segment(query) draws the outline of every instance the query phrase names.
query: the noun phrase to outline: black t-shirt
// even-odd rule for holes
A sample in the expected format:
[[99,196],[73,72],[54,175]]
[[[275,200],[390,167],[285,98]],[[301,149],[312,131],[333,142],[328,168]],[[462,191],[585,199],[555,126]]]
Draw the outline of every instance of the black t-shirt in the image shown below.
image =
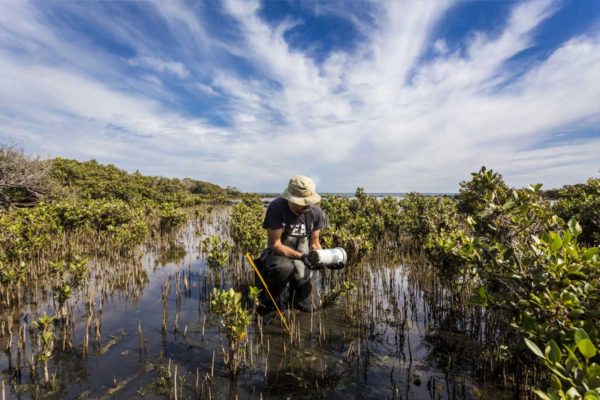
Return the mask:
[[[322,229],[325,223],[325,217],[323,212],[317,205],[311,205],[309,209],[297,216],[290,210],[287,199],[281,197],[272,201],[268,206],[263,224],[263,229],[283,229],[288,235],[297,237],[306,236],[311,233],[306,231],[306,229],[313,231]],[[310,222],[312,219],[312,229]],[[306,225],[309,225],[307,229]]]

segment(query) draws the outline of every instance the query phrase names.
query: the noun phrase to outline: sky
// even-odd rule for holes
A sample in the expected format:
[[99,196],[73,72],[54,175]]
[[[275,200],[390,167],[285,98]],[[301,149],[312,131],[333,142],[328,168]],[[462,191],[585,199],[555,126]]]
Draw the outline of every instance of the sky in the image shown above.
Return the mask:
[[359,186],[370,192],[456,192],[459,184],[484,165],[501,173],[508,184],[518,187],[540,182],[547,188],[582,182],[600,174],[600,1],[324,1],[72,1],[0,1],[0,143],[15,143],[31,156],[90,159],[149,175],[199,179],[247,191],[280,192],[292,175],[310,175],[322,192],[352,192]]

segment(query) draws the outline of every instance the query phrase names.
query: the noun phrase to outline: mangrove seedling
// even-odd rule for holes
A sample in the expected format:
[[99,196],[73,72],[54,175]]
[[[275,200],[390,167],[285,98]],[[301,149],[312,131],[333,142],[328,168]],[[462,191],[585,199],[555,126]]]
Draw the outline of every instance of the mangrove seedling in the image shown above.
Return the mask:
[[341,286],[327,295],[324,299],[322,304],[323,308],[327,307],[336,302],[338,298],[342,295],[347,296],[355,287],[354,282],[344,281]]
[[226,363],[230,370],[232,377],[235,378],[241,360],[242,352],[242,343],[247,334],[247,328],[251,322],[251,315],[242,305],[242,294],[233,290],[234,289],[224,290],[214,288],[211,297],[211,310],[221,318],[221,323],[225,330],[228,341],[229,349],[226,358]]
[[262,290],[257,287],[254,286],[250,286],[249,289],[248,296],[253,308],[252,315],[255,315],[256,313],[257,308],[261,305],[260,296]]
[[56,283],[53,287],[53,296],[59,305],[59,312],[58,314],[60,319],[65,319],[67,315],[66,304],[67,300],[72,296],[73,292],[77,290],[87,279],[89,274],[87,266],[88,258],[83,258],[75,257],[73,261],[67,264],[64,260],[59,260],[55,262],[50,262],[50,271],[56,275],[57,279]]
[[207,254],[207,262],[210,268],[216,269],[220,269],[227,263],[232,247],[230,243],[225,240],[221,240],[218,235],[215,234],[204,239],[203,244],[204,249]]
[[55,338],[52,324],[55,319],[55,316],[48,316],[45,314],[34,322],[34,326],[40,335],[41,341],[41,347],[38,356],[38,361],[42,363],[44,370],[44,381],[47,385],[49,381],[48,362],[52,356]]

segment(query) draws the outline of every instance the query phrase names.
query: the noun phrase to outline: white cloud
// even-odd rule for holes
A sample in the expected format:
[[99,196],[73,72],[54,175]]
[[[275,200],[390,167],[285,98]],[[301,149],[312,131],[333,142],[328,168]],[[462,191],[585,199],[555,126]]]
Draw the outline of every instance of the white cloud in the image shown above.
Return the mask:
[[441,55],[445,55],[448,51],[448,46],[445,40],[443,39],[439,39],[434,42],[434,48],[437,53]]
[[205,155],[218,154],[228,133],[209,125],[204,120],[187,118],[167,110],[156,101],[115,91],[99,83],[73,73],[54,68],[42,67],[28,67],[10,62],[4,53],[0,53],[0,91],[12,101],[0,107],[0,113],[3,117],[2,135],[23,139],[27,145],[34,146],[39,153],[53,156],[67,154],[72,157],[107,159],[127,167],[158,172],[154,166],[159,165],[168,170],[171,162],[181,155],[185,157],[190,148],[198,150],[192,154],[199,168]]
[[[0,136],[20,138],[29,149],[44,155],[99,159],[152,174],[195,177],[248,190],[280,190],[290,176],[300,173],[316,177],[320,188],[331,191],[353,191],[357,185],[372,191],[455,191],[459,182],[483,165],[499,170],[511,185],[542,181],[549,187],[580,181],[598,172],[599,136],[576,140],[562,135],[560,144],[551,142],[556,133],[597,128],[600,115],[600,37],[595,33],[572,38],[527,71],[518,70],[507,61],[535,44],[533,32],[548,16],[560,11],[554,2],[539,1],[516,4],[499,33],[478,32],[463,41],[460,54],[443,39],[433,39],[432,34],[453,4],[448,2],[391,2],[370,4],[368,24],[348,10],[334,13],[359,27],[365,39],[349,50],[337,49],[322,63],[288,44],[285,33],[301,20],[272,25],[259,17],[260,3],[230,0],[221,11],[228,16],[227,40],[209,29],[202,5],[179,2],[155,2],[144,10],[163,22],[177,46],[165,53],[164,45],[145,38],[141,25],[123,26],[102,14],[93,17],[80,8],[75,11],[83,18],[106,29],[118,40],[135,50],[128,63],[154,72],[135,76],[125,75],[121,59],[102,51],[91,51],[90,42],[70,40],[29,3],[11,3],[0,20]],[[177,76],[181,87],[205,103],[208,115],[224,122],[192,116],[169,105],[178,102],[178,94],[161,83],[164,76]],[[423,63],[421,57],[432,45],[436,57]],[[252,72],[235,67],[240,62],[251,66]],[[333,13],[326,5],[315,13]]]
[[142,66],[147,67],[161,73],[165,72],[176,76],[182,79],[186,78],[189,74],[188,70],[182,63],[173,61],[163,60],[159,58],[146,56],[138,56],[128,61],[131,65],[136,66]]
[[212,86],[205,84],[201,82],[196,82],[194,86],[197,89],[203,93],[207,94],[211,96],[218,96],[219,94]]

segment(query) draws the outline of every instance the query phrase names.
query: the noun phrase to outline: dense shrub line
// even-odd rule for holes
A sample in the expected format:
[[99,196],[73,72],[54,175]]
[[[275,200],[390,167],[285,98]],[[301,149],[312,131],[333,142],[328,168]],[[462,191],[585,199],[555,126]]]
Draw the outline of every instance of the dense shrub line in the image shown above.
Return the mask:
[[207,201],[226,200],[232,197],[240,197],[240,192],[234,188],[223,189],[217,185],[202,181],[187,178],[183,179],[145,176],[137,171],[130,174],[112,165],[102,165],[93,160],[85,162],[57,158],[52,161],[51,178],[55,186],[54,197],[67,195],[85,199],[118,199],[130,203],[137,203],[145,201],[160,203],[170,202],[183,207],[196,205]]
[[0,265],[15,263],[28,259],[47,249],[62,245],[69,246],[69,240],[77,240],[80,247],[88,241],[89,247],[85,251],[92,251],[95,246],[100,250],[104,244],[121,252],[131,250],[142,241],[150,231],[165,233],[182,225],[187,219],[187,214],[171,203],[156,205],[148,203],[144,204],[130,204],[120,200],[94,200],[83,199],[66,201],[40,202],[35,207],[12,209],[0,212]]
[[102,252],[103,248],[119,253],[131,251],[151,232],[166,234],[183,225],[188,220],[185,208],[207,203],[223,203],[240,193],[234,188],[223,189],[216,185],[192,179],[174,179],[144,176],[137,172],[130,174],[111,165],[102,165],[93,160],[84,162],[59,158],[44,161],[27,157],[22,151],[4,146],[1,153],[2,176],[4,180],[0,188],[3,200],[0,210],[0,277],[3,282],[14,279],[22,269],[21,263],[40,255],[60,249],[62,253]]

